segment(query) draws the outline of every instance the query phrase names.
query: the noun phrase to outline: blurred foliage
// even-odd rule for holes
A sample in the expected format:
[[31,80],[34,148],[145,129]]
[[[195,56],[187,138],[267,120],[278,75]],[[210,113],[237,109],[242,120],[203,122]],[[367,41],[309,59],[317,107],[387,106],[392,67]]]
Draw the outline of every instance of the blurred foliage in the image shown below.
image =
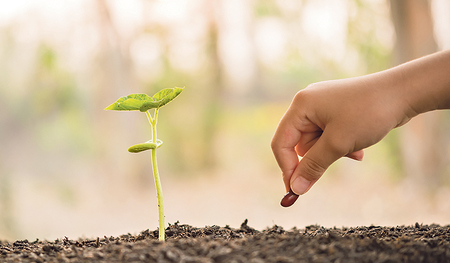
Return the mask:
[[25,99],[30,108],[23,108],[24,114],[31,118],[28,123],[33,123],[36,128],[37,141],[41,149],[53,151],[62,151],[73,154],[85,154],[89,152],[91,143],[89,131],[88,120],[89,113],[85,107],[86,103],[82,98],[85,96],[77,86],[75,82],[75,77],[60,66],[57,53],[49,46],[44,44],[38,47],[37,53],[36,70],[31,81],[35,84],[30,86],[30,91]]
[[383,33],[389,35],[389,26],[384,18],[385,18],[386,14],[370,5],[364,3],[366,1],[359,1],[354,1],[356,10],[350,13],[348,24],[348,45],[356,50],[360,56],[366,70],[366,73],[373,73],[390,67],[392,62],[392,43],[383,43],[382,41],[387,39],[380,39],[378,36]]
[[254,15],[256,18],[269,16],[270,17],[282,17],[282,14],[279,9],[275,1],[271,0],[256,0],[254,6]]
[[[201,28],[196,37],[191,36],[186,43],[182,42],[184,30],[188,30],[189,20],[167,21],[144,20],[131,38],[125,38],[111,4],[100,2],[104,6],[93,13],[94,17],[98,16],[101,22],[91,24],[91,32],[98,32],[97,49],[85,49],[85,65],[76,64],[67,53],[73,48],[66,42],[62,45],[51,39],[38,38],[28,53],[31,57],[22,61],[31,70],[16,75],[11,69],[1,71],[6,80],[1,85],[0,94],[15,97],[14,102],[5,101],[6,112],[11,112],[11,116],[0,115],[0,121],[8,126],[27,131],[22,134],[7,133],[2,129],[3,138],[31,136],[31,145],[35,152],[43,151],[64,163],[70,162],[70,158],[91,158],[93,153],[99,154],[109,147],[108,140],[123,138],[124,121],[117,125],[117,135],[104,135],[114,119],[102,120],[99,111],[107,105],[97,105],[107,100],[102,97],[104,93],[123,95],[142,92],[152,94],[159,89],[176,86],[186,86],[186,92],[177,104],[161,113],[165,115],[160,126],[162,139],[169,136],[172,143],[164,145],[161,161],[175,159],[175,165],[168,166],[169,174],[196,174],[203,169],[215,169],[221,156],[220,148],[222,132],[234,128],[233,139],[240,143],[239,138],[248,138],[244,141],[254,146],[254,153],[267,153],[269,141],[282,110],[274,116],[268,117],[273,107],[285,108],[295,93],[309,84],[318,81],[364,74],[381,70],[389,66],[392,49],[389,36],[380,37],[389,25],[389,15],[387,6],[369,1],[351,1],[343,3],[347,8],[346,19],[343,54],[337,58],[329,57],[322,50],[337,45],[333,41],[315,44],[301,26],[307,5],[315,4],[315,1],[286,2],[271,0],[257,0],[248,6],[251,15],[245,26],[250,31],[260,24],[276,25],[287,32],[284,49],[272,64],[262,63],[257,52],[248,63],[256,65],[246,92],[237,93],[227,69],[229,61],[223,47],[223,40],[226,33],[222,25],[227,22],[221,15],[221,6],[197,6],[196,17],[202,17]],[[151,36],[159,48],[154,65],[158,70],[153,72],[151,66],[147,69],[150,74],[138,74],[141,70],[130,54],[133,42],[141,36]],[[10,26],[1,28],[2,47],[0,68],[4,69],[19,57],[23,56],[13,21]],[[198,60],[197,67],[186,70],[179,65],[179,61],[173,56],[181,49],[201,51],[190,59]],[[395,132],[384,141],[395,174],[399,174],[397,138]],[[148,8],[143,11],[150,18],[154,10]],[[250,48],[263,43],[256,43],[257,39],[251,39]],[[73,37],[70,32],[59,32],[69,38]],[[265,36],[270,38],[274,32],[267,31]],[[131,84],[127,87],[119,87],[120,83]],[[24,78],[22,82],[15,81],[16,77]],[[114,154],[105,152],[104,158]],[[135,128],[134,136],[140,136]],[[351,65],[343,68],[342,63]],[[87,69],[75,69],[83,66]]]

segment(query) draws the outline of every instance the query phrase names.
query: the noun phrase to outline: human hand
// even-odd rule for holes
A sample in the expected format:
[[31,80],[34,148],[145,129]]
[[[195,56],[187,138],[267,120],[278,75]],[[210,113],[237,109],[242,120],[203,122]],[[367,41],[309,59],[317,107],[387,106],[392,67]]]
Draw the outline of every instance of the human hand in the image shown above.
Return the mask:
[[[289,108],[281,120],[275,133],[271,144],[273,152],[282,172],[285,186],[288,193],[282,201],[282,206],[291,206],[297,198],[294,194],[300,195],[306,193],[333,162],[344,156],[357,160],[362,160],[363,156],[362,150],[380,141],[391,129],[403,125],[416,115],[429,111],[440,109],[450,109],[450,50],[445,50],[409,62],[390,69],[373,74],[355,78],[322,82],[314,84],[297,93]],[[299,162],[298,156],[303,157]]]
[[[398,93],[388,85],[384,76],[372,75],[362,77],[322,82],[311,85],[297,93],[290,106],[280,122],[272,140],[271,146],[276,159],[281,169],[285,186],[287,192],[291,190],[298,195],[306,193],[333,162],[344,156],[357,160],[363,160],[363,150],[379,141],[392,129],[405,123],[409,120],[405,113],[405,108]],[[282,204],[284,206],[292,205],[293,201]],[[303,157],[299,162],[298,156]]]

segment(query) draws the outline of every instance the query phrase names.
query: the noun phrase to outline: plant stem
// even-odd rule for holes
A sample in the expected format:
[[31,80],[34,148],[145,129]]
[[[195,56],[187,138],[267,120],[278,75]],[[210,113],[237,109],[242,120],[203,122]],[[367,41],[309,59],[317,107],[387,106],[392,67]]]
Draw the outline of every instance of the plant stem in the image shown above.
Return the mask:
[[[159,241],[165,241],[165,220],[162,188],[160,179],[157,165],[156,152],[156,147],[155,149],[151,149],[152,153],[152,166],[154,178],[157,194],[158,205],[159,217]],[[155,113],[153,118],[147,110],[146,112],[147,116],[152,127],[152,142],[155,143],[157,142],[157,131],[156,127],[157,125],[158,109],[159,108],[155,109]]]

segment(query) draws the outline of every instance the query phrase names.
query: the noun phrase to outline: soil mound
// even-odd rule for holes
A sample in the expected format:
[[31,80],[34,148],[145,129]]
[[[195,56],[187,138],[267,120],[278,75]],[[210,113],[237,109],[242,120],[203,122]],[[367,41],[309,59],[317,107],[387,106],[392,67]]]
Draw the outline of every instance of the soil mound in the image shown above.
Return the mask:
[[238,230],[228,227],[210,226],[199,228],[177,223],[170,225],[166,230],[167,242],[157,241],[158,232],[146,230],[137,235],[128,234],[117,237],[71,240],[66,237],[60,240],[51,241],[37,241],[20,240],[13,242],[0,242],[0,262],[183,262],[187,263],[202,262],[251,262],[255,263],[270,262],[430,262],[450,262],[450,226],[428,225],[416,224],[412,226],[404,226],[390,227],[374,226],[347,228],[326,228],[316,225],[309,226],[303,229],[294,228],[287,231],[276,225],[261,232],[249,227],[246,219]]

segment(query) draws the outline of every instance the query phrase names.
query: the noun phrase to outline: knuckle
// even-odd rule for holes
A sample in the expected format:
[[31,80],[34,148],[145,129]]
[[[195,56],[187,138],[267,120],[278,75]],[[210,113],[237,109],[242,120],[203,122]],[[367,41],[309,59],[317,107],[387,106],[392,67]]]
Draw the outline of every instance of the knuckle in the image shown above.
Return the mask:
[[310,91],[308,89],[304,89],[299,91],[295,94],[293,101],[295,103],[302,103],[308,101],[310,96]]
[[300,173],[303,176],[307,179],[312,180],[316,180],[320,178],[325,171],[327,167],[326,167],[318,162],[306,156],[302,159],[303,164]]
[[309,84],[307,87],[297,92],[294,97],[293,102],[303,104],[308,102],[314,98],[317,90],[324,86],[323,85],[321,82],[319,82],[317,83]]
[[341,135],[338,133],[334,133],[333,136],[327,136],[323,138],[325,141],[326,146],[328,151],[335,156],[344,156],[349,153],[349,145],[351,145],[351,137],[349,136]]
[[270,141],[270,146],[273,152],[274,150],[275,152],[275,150],[277,147],[277,143],[275,139],[276,138],[272,138],[271,143]]

